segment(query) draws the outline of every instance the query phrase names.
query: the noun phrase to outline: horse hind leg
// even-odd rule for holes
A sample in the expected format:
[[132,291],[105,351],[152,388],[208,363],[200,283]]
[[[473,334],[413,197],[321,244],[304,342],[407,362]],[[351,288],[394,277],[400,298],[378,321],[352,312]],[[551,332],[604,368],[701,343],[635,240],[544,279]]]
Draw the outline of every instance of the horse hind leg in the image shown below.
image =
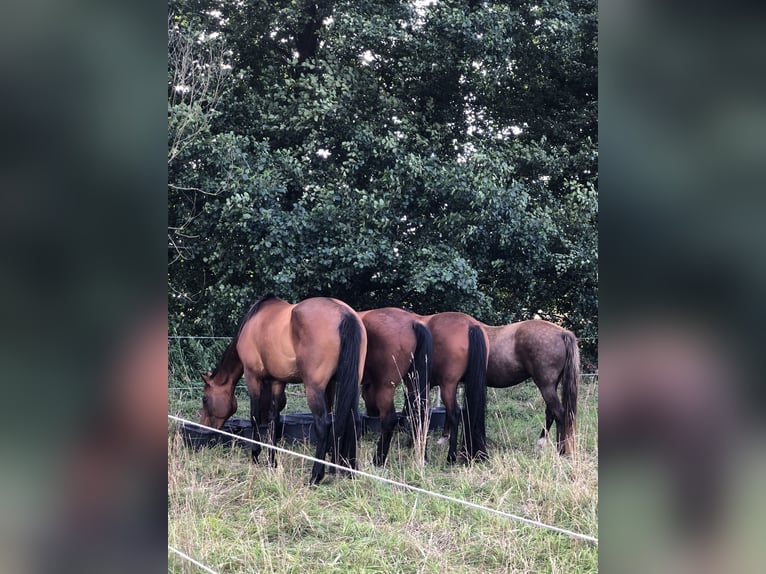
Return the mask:
[[[437,444],[442,445],[447,444],[449,440],[450,436],[450,426],[449,417],[445,416],[442,434],[440,438],[438,439]],[[449,400],[445,399],[446,392],[442,390],[442,386],[440,385],[438,386],[441,398],[442,407],[445,409],[445,413],[448,412],[448,406]]]
[[442,386],[442,400],[445,410],[445,422],[444,431],[442,437],[437,443],[442,444],[449,442],[447,460],[449,464],[455,463],[457,459],[457,446],[458,434],[459,414],[457,404],[457,384]]
[[327,407],[325,399],[324,392],[318,388],[312,388],[307,385],[306,390],[308,405],[313,415],[313,420],[314,428],[317,440],[315,456],[318,461],[314,462],[309,483],[311,486],[319,484],[325,475],[326,465],[322,461],[326,459],[329,444],[332,440],[332,422]]
[[392,407],[387,413],[380,418],[381,430],[381,435],[377,446],[376,453],[373,458],[373,464],[376,466],[382,466],[385,462],[389,452],[394,430],[398,421],[397,413]]
[[[339,448],[338,450],[337,437],[335,431],[335,425],[331,425],[330,434],[328,441],[327,452],[332,463],[339,465],[340,461],[338,456]],[[335,387],[336,381],[333,377],[329,382],[324,394],[326,406],[328,413],[333,413],[334,402],[335,398]],[[329,474],[334,475],[337,473],[337,469],[333,465],[327,469]],[[331,415],[331,422],[333,415]]]
[[409,422],[408,443],[409,447],[422,449],[423,459],[424,464],[428,462],[427,450],[425,442],[427,441],[429,419],[427,390],[425,396],[422,396],[423,390],[414,385],[413,389],[407,391],[405,399],[405,408]]
[[550,408],[546,405],[545,413],[546,415],[546,421],[535,447],[534,452],[540,452],[545,445],[552,425],[554,420],[553,414]]
[[547,385],[540,391],[546,404],[546,427],[541,438],[549,432],[553,422],[555,419],[557,434],[557,449],[561,455],[564,451],[564,433],[563,429],[564,419],[564,409],[555,389],[555,385]]

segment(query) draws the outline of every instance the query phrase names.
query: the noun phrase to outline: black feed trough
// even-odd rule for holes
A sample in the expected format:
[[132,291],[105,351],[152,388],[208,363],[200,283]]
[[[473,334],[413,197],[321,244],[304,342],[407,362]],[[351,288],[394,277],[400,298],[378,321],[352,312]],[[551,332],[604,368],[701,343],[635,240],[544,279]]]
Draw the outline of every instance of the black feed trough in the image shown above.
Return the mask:
[[[226,435],[221,434],[215,431],[202,428],[189,424],[181,423],[181,432],[184,443],[188,446],[197,449],[205,447],[211,447],[220,444],[228,447],[235,443],[239,446],[248,446],[249,443]],[[251,439],[252,433],[252,425],[248,420],[239,418],[234,418],[227,421],[221,430],[233,434],[246,437]]]
[[[381,426],[379,417],[365,415],[361,415],[361,435],[364,435],[370,432],[375,433],[381,433]],[[402,413],[398,413],[398,421],[395,430],[402,431],[406,430],[409,424],[406,416]]]
[[311,444],[316,444],[316,435],[313,428],[313,415],[310,413],[298,413],[294,414],[286,414],[280,416],[280,423],[282,426],[282,437],[286,443],[293,444],[298,444],[308,442]]
[[[287,444],[316,444],[316,437],[313,427],[313,415],[309,412],[280,415],[281,437]],[[189,424],[181,423],[181,432],[184,443],[189,447],[197,449],[214,446],[219,444],[228,447],[234,445],[244,447],[251,446],[248,442]],[[253,435],[251,422],[247,419],[233,418],[225,423],[222,430],[235,435],[250,439]],[[378,417],[373,417],[362,414],[357,422],[357,432],[360,437],[368,433],[380,433],[380,422]],[[429,432],[439,432],[443,429],[446,416],[444,407],[432,408],[430,413]],[[409,422],[406,416],[400,413],[396,430],[406,432],[409,428]],[[261,440],[267,440],[267,426],[261,425]]]
[[[316,437],[313,425],[313,415],[310,413],[299,413],[297,414],[291,414],[281,415],[280,419],[282,426],[282,437],[287,443],[296,444],[308,442],[311,444],[316,444]],[[357,420],[356,427],[357,436],[365,433],[365,419],[371,418],[363,415]]]
[[[313,428],[313,415],[309,413],[296,413],[280,415],[280,426],[277,430],[286,444],[300,444],[305,443],[316,444],[316,435]],[[181,432],[184,443],[189,447],[197,449],[219,445],[227,447],[234,445],[245,447],[252,446],[249,442],[190,424],[181,423]],[[253,438],[253,427],[249,420],[234,417],[225,423],[222,430],[249,439]],[[268,428],[265,424],[260,426],[260,441],[268,441]]]
[[446,419],[446,411],[444,407],[431,408],[429,423],[429,431],[431,432],[440,431],[444,428],[444,424]]
[[[434,432],[440,432],[443,430],[446,419],[446,410],[443,406],[431,409],[429,425],[429,431]],[[464,411],[463,407],[459,407],[458,413],[459,421],[462,419],[462,415]]]
[[[446,416],[446,411],[444,407],[431,408],[429,422],[429,432],[441,432],[444,427]],[[370,432],[378,433],[381,432],[380,422],[378,417],[374,417],[363,415],[361,418],[362,422],[361,429],[363,434]],[[409,432],[410,424],[408,417],[402,413],[398,413],[398,423],[394,430],[404,432]]]

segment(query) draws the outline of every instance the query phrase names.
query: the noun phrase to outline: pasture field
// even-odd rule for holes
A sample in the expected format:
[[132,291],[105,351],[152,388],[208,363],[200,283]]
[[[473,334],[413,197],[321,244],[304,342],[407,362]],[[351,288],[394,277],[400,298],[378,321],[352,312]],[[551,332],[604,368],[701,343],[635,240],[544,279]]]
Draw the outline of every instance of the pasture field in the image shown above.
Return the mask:
[[[268,468],[265,451],[258,466],[251,464],[249,449],[218,447],[196,451],[184,447],[174,422],[169,421],[168,446],[168,543],[218,572],[334,573],[357,572],[477,572],[597,572],[598,545],[362,477],[352,479],[329,476],[316,488],[306,487],[311,462],[278,453],[278,469]],[[544,403],[532,381],[512,389],[489,389],[487,418],[490,460],[480,464],[447,466],[445,446],[437,445],[435,433],[428,440],[429,465],[417,464],[404,434],[395,434],[387,466],[377,469],[371,462],[378,435],[370,432],[359,441],[360,469],[454,497],[597,537],[598,470],[597,423],[598,382],[585,377],[580,386],[577,437],[578,453],[572,458],[560,458],[550,444],[537,454],[533,450],[544,419]],[[170,361],[169,413],[195,420],[201,403],[201,380]],[[289,387],[287,412],[308,412],[298,384]],[[169,551],[169,572],[196,573],[202,570]],[[238,417],[248,418],[248,408],[244,385],[240,382]],[[289,449],[313,455],[313,446],[289,446]]]

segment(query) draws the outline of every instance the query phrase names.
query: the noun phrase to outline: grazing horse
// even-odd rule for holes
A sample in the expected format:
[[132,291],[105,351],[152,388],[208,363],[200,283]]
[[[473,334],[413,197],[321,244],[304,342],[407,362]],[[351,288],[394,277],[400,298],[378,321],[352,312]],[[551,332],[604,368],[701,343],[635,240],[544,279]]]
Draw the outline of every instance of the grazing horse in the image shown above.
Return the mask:
[[[575,444],[574,437],[580,363],[580,356],[575,335],[569,331],[545,320],[529,320],[502,326],[484,326],[488,336],[490,346],[486,385],[497,388],[505,388],[519,384],[531,377],[539,389],[546,404],[546,422],[538,442],[539,448],[544,442],[555,419],[557,426],[557,446],[560,454],[573,453]],[[562,387],[561,401],[556,393],[560,383]]]
[[407,408],[410,413],[416,413],[418,417],[411,417],[411,428],[416,445],[418,438],[425,440],[428,422],[427,400],[433,349],[431,333],[418,317],[407,311],[394,307],[358,312],[366,328],[368,338],[367,355],[363,374],[362,393],[368,415],[380,417],[381,433],[373,463],[379,466],[384,464],[388,454],[394,430],[398,422],[398,415],[395,409],[394,400],[397,387],[403,381],[407,390]]
[[[354,310],[339,300],[323,297],[307,299],[297,304],[290,304],[272,295],[267,295],[254,303],[243,319],[237,334],[229,345],[215,371],[203,376],[204,390],[201,423],[218,429],[236,410],[237,404],[233,389],[244,372],[250,398],[254,437],[258,436],[261,419],[273,424],[285,401],[284,388],[287,383],[300,383],[304,385],[308,405],[313,415],[313,425],[317,437],[316,458],[324,461],[330,447],[340,464],[355,469],[357,444],[355,420],[358,416],[358,399],[367,346],[367,337],[363,324]],[[325,475],[325,464],[314,462],[309,484],[318,484]],[[261,449],[254,444],[252,454],[255,462]],[[335,408],[334,424],[330,414],[334,402]],[[272,441],[277,438],[272,431]]]
[[457,394],[457,387],[460,381],[464,382],[465,389],[464,396],[463,422],[465,449],[468,459],[487,459],[485,418],[486,414],[486,374],[488,355],[488,339],[483,327],[478,321],[463,313],[453,312],[446,312],[427,316],[419,316],[425,323],[431,332],[433,339],[434,355],[431,385],[440,387],[442,401],[445,408],[445,426],[443,438],[449,440],[447,463],[455,463],[457,456],[458,415]]

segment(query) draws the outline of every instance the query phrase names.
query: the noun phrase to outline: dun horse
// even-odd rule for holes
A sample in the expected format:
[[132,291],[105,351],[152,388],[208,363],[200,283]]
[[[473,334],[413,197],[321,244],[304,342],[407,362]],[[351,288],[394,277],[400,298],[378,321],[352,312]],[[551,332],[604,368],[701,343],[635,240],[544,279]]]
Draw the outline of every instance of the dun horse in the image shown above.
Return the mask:
[[[557,445],[559,453],[564,454],[573,452],[575,444],[574,438],[580,364],[580,357],[576,338],[573,333],[554,324],[543,320],[530,320],[501,326],[484,326],[488,336],[490,346],[486,385],[497,388],[516,386],[531,377],[539,389],[546,404],[546,422],[538,442],[538,447],[544,443],[554,420],[557,424]],[[556,390],[560,384],[562,388],[562,396],[560,401]]]
[[460,381],[464,382],[465,390],[464,399],[463,424],[466,455],[470,459],[482,459],[487,457],[485,420],[486,412],[486,374],[488,355],[488,340],[481,324],[466,314],[454,312],[448,312],[427,316],[420,316],[431,332],[433,338],[434,356],[431,386],[439,386],[446,414],[444,438],[449,440],[448,463],[456,462],[457,448],[458,422],[457,387]]
[[[267,295],[254,303],[243,319],[238,332],[226,350],[216,370],[203,376],[204,390],[201,423],[219,429],[236,410],[235,385],[244,372],[250,398],[254,437],[259,435],[260,421],[273,422],[284,405],[284,386],[290,383],[300,383],[304,385],[317,439],[316,458],[324,461],[328,451],[332,447],[334,459],[352,469],[356,468],[356,432],[355,421],[358,415],[359,387],[366,356],[367,338],[363,324],[354,310],[339,300],[328,298],[311,298],[296,304],[290,304],[272,295]],[[325,475],[325,465],[316,461],[312,469],[310,484],[318,484]],[[252,453],[255,462],[261,449],[255,444]],[[335,403],[334,426],[330,414]],[[275,463],[272,450],[270,460]]]
[[380,417],[381,435],[373,461],[377,465],[383,465],[387,457],[393,433],[398,421],[394,400],[399,383],[403,380],[407,390],[407,410],[411,413],[416,413],[417,417],[411,417],[411,428],[415,445],[419,440],[425,440],[428,422],[427,398],[433,350],[433,343],[430,331],[414,314],[398,308],[382,308],[358,313],[366,328],[368,339],[367,355],[364,370],[362,393],[368,415]]

